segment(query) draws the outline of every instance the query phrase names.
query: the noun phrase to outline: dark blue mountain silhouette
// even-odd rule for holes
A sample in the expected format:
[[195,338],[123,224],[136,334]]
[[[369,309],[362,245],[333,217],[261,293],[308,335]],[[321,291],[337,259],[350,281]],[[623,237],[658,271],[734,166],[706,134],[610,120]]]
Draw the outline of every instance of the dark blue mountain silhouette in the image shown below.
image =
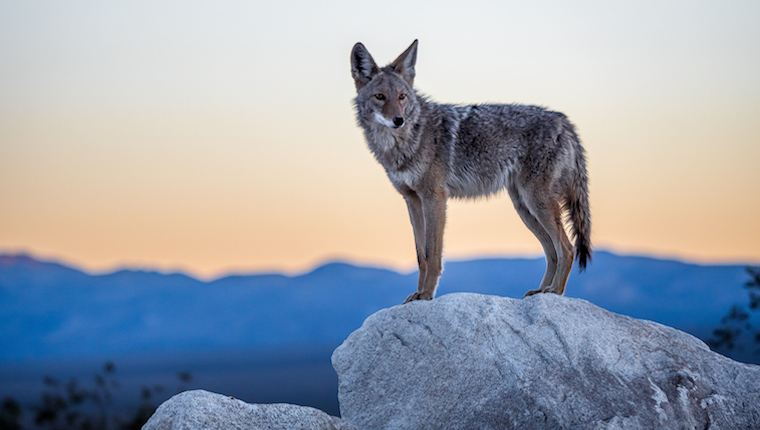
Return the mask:
[[[45,262],[22,256],[0,256],[0,363],[49,358],[55,359],[109,357],[126,354],[308,346],[337,345],[368,316],[379,309],[397,304],[416,288],[416,272],[406,275],[383,269],[355,266],[335,261],[300,276],[273,274],[234,275],[206,282],[181,274],[165,274],[148,271],[123,270],[103,275],[91,275],[57,263]],[[656,321],[679,328],[703,338],[707,337],[731,305],[742,301],[746,293],[741,287],[747,276],[742,265],[698,265],[652,258],[620,256],[605,252],[597,252],[593,263],[585,273],[571,275],[566,294],[588,300],[611,311]],[[544,259],[490,259],[446,263],[438,295],[459,291],[468,291],[515,297],[536,286],[544,269]]]
[[[189,371],[194,375],[193,386],[232,395],[252,403],[287,402],[318,407],[337,415],[337,379],[330,366],[329,355],[369,314],[400,303],[416,289],[417,273],[401,274],[388,270],[333,262],[296,277],[279,274],[237,274],[206,282],[183,274],[124,269],[110,274],[92,275],[57,263],[40,261],[25,255],[0,255],[0,398],[8,395],[32,401],[40,395],[42,375],[86,379],[106,360],[114,360],[134,392],[139,392],[140,386],[160,383],[170,386],[178,371]],[[669,325],[706,339],[733,304],[747,302],[746,275],[743,265],[701,265],[642,257],[622,256],[596,251],[592,265],[582,274],[573,271],[565,294],[582,298],[612,311]],[[446,263],[437,295],[467,291],[519,298],[539,283],[545,267],[544,259],[487,259]]]

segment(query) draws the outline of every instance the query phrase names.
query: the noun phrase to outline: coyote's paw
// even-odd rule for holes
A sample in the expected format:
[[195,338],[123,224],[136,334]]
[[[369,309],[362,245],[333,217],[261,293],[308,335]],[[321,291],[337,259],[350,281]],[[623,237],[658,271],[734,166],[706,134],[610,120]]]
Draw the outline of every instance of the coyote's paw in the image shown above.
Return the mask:
[[523,298],[525,298],[536,294],[543,293],[551,293],[559,295],[563,295],[563,291],[559,291],[559,292],[551,287],[548,287],[543,290],[538,289],[534,290],[530,290],[526,292]]
[[432,296],[423,293],[415,292],[407,297],[405,301],[403,303],[405,304],[413,301],[420,300],[432,300]]

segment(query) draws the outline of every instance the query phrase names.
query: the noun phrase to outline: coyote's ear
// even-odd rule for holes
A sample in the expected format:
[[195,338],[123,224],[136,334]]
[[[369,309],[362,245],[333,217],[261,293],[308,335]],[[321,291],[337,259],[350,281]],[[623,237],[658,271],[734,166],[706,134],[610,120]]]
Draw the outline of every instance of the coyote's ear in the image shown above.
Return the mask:
[[351,62],[352,74],[357,91],[366,85],[379,72],[379,68],[367,50],[362,43],[356,43],[353,48],[351,54]]
[[415,67],[417,56],[417,50],[418,40],[415,40],[399,57],[390,64],[394,71],[402,76],[410,86],[413,86],[413,82],[415,75]]

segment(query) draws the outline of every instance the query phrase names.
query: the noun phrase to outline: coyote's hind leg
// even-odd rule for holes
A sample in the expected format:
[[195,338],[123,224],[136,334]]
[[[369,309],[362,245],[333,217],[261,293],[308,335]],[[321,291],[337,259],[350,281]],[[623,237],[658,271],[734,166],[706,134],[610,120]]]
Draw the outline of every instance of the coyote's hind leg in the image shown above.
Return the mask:
[[512,200],[514,206],[517,212],[524,223],[540,242],[544,251],[546,260],[546,270],[538,289],[526,291],[525,297],[544,291],[553,281],[557,267],[557,254],[552,239],[542,225],[530,211],[521,197],[516,185],[512,184],[508,188],[508,192]]
[[[554,293],[560,295],[564,293],[565,287],[573,262],[573,247],[566,234],[562,220],[562,210],[558,198],[549,191],[552,187],[550,185],[540,186],[533,184],[519,190],[519,196],[521,201],[528,210],[528,214],[533,217],[524,216],[519,208],[518,211],[523,219],[528,218],[526,224],[537,236],[545,251],[547,263],[547,270],[538,291],[533,290],[528,292],[526,296],[538,293]],[[537,221],[538,227],[533,221]]]

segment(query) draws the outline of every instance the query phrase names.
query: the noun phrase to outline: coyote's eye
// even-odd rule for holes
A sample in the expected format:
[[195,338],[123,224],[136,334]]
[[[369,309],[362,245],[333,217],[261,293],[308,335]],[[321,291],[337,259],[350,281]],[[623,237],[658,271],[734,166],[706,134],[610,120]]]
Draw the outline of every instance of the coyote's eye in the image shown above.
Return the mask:
[[384,94],[382,94],[378,93],[380,94],[375,94],[374,98],[375,97],[378,100],[385,100],[385,98]]
[[404,93],[402,93],[399,95],[399,99],[402,100],[406,98],[408,96]]

